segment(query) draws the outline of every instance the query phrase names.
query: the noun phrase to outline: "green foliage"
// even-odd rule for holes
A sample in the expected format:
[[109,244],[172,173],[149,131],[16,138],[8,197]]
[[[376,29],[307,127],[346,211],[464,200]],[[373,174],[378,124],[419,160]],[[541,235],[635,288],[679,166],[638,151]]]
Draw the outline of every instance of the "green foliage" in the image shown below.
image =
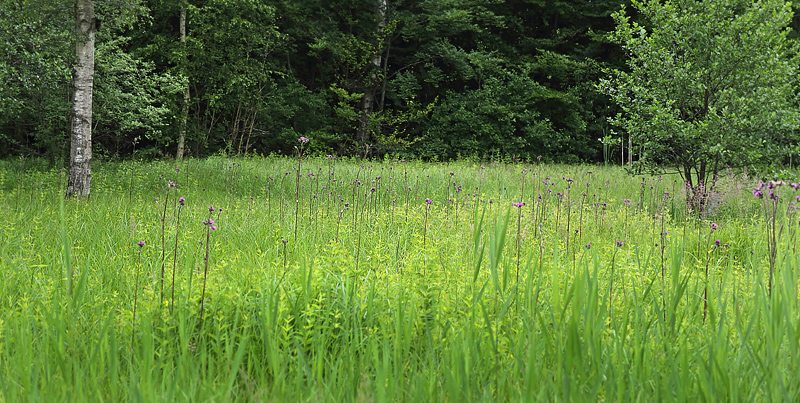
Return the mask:
[[162,130],[172,117],[172,98],[182,93],[186,81],[167,73],[156,72],[153,64],[137,59],[124,51],[129,39],[117,36],[112,39],[100,42],[96,49],[96,60],[93,105],[93,139],[109,153],[117,153],[120,149],[120,143],[127,143],[126,138],[135,137],[146,138],[157,142],[163,141]]
[[633,3],[647,21],[644,26],[632,21],[622,10],[614,15],[618,25],[612,37],[629,53],[628,71],[614,70],[611,78],[601,81],[601,89],[613,98],[623,112],[612,119],[613,124],[629,133],[634,143],[643,149],[640,164],[678,170],[691,190],[704,192],[703,187],[712,188],[718,174],[726,167],[739,168],[771,162],[781,157],[787,145],[797,143],[798,111],[795,92],[798,82],[798,45],[788,38],[788,25],[792,17],[791,4],[779,0],[747,1],[734,0],[714,1],[681,1],[663,2],[646,0]]
[[65,17],[70,15],[72,8],[64,2],[27,0],[23,1],[0,1],[0,55],[0,109],[0,138],[8,145],[2,153],[25,152],[29,136],[51,152],[57,151],[58,146],[66,137],[66,132],[69,128],[70,61],[74,53],[73,41],[69,30],[65,28]]
[[504,80],[493,77],[488,78],[481,88],[460,94],[449,94],[443,102],[435,107],[431,114],[426,136],[416,141],[413,150],[423,158],[439,157],[449,159],[462,155],[476,155],[493,156],[514,155],[531,160],[542,154],[554,158],[563,145],[561,136],[552,128],[551,124],[532,108],[528,109],[525,105],[535,105],[539,103],[556,102],[560,94],[551,92],[534,81],[521,74],[508,73]]

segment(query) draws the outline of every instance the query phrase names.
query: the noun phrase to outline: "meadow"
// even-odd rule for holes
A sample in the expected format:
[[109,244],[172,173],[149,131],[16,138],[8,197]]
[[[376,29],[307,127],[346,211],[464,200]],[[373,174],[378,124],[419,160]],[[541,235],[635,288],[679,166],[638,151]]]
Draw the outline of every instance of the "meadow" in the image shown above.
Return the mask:
[[214,158],[176,162],[107,162],[95,164],[90,200],[64,200],[65,172],[21,160],[0,162],[0,204],[5,212],[0,224],[0,401],[187,402],[222,401],[490,402],[523,401],[794,401],[800,400],[800,304],[798,277],[796,184],[761,184],[756,177],[732,175],[722,180],[702,217],[687,211],[681,179],[674,176],[629,176],[617,167],[534,164],[427,163],[400,160],[368,161],[316,157]]

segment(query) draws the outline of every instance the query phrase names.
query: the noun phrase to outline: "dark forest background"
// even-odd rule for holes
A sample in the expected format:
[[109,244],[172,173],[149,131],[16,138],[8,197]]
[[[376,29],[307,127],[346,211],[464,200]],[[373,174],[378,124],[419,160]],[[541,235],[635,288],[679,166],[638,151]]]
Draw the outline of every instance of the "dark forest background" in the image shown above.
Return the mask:
[[[301,135],[311,139],[307,149],[316,154],[410,157],[437,160],[460,158],[543,160],[560,162],[603,161],[603,138],[616,138],[606,119],[619,111],[595,86],[608,69],[624,69],[625,54],[606,37],[614,27],[611,13],[629,5],[623,0],[562,1],[558,0],[324,0],[144,0],[95,0],[98,19],[94,97],[93,147],[96,158],[173,158],[181,132],[185,129],[186,156],[292,153]],[[0,0],[0,142],[0,158],[30,154],[57,162],[69,159],[71,66],[74,55],[73,3],[65,0]],[[186,41],[180,41],[181,10],[185,11]],[[183,102],[188,85],[188,106]]]

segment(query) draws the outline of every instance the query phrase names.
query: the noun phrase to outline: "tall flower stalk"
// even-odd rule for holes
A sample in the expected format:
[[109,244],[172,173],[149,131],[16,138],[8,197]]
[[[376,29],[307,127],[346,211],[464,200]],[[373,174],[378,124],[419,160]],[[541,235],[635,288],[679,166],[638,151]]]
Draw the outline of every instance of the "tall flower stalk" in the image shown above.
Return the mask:
[[169,199],[169,193],[173,187],[178,187],[172,180],[168,181],[168,186],[164,201],[164,205],[162,213],[161,222],[162,223],[161,230],[161,241],[162,245],[161,262],[160,287],[160,297],[159,301],[163,305],[165,268],[166,261],[165,252],[166,254],[165,237],[165,225],[166,211]]
[[178,208],[176,220],[175,237],[175,242],[173,256],[172,286],[170,309],[171,315],[174,311],[175,291],[176,267],[177,262],[178,240],[180,219],[180,215],[182,208],[185,204],[185,200],[183,196],[178,199]]
[[428,214],[430,207],[433,202],[430,198],[426,198],[425,203],[426,201],[426,206],[424,218],[423,237],[423,249],[425,248],[426,244],[427,223],[428,219]]
[[518,203],[513,203],[513,207],[517,207],[518,211],[517,224],[517,230],[516,247],[517,251],[516,262],[516,276],[515,299],[518,294],[520,264],[521,248],[522,236],[521,225],[522,207],[526,205],[523,201]]
[[217,228],[213,219],[212,220],[213,213],[215,210],[213,206],[209,206],[209,216],[208,220],[202,222],[207,228],[206,240],[205,245],[204,268],[204,273],[203,284],[200,302],[200,326],[202,326],[203,319],[204,305],[204,298],[206,289],[208,269],[209,258],[210,248],[210,234],[212,230],[216,230]]
[[134,298],[134,302],[132,316],[132,323],[131,346],[131,360],[132,360],[134,348],[134,340],[135,332],[136,316],[138,297],[138,292],[139,276],[141,269],[141,249],[147,244],[143,241],[140,241],[136,244],[139,246],[138,255],[138,261],[136,274],[135,279]]
[[295,216],[294,237],[294,241],[296,244],[297,239],[299,216],[300,190],[300,184],[301,166],[304,146],[310,141],[309,139],[301,136],[298,140],[299,144],[300,143],[299,147],[295,147],[298,152],[298,163],[296,175],[296,184],[295,195],[296,203]]

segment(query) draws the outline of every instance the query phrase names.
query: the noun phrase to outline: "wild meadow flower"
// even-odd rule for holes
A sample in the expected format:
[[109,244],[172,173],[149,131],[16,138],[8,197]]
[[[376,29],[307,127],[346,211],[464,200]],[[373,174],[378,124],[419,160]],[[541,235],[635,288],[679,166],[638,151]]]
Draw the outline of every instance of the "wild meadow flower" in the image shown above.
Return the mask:
[[712,222],[711,224],[710,222],[710,227],[712,231],[718,230],[717,229],[718,227],[716,223]]
[[622,247],[624,246],[624,242],[620,240],[616,240],[616,246],[618,247]]

